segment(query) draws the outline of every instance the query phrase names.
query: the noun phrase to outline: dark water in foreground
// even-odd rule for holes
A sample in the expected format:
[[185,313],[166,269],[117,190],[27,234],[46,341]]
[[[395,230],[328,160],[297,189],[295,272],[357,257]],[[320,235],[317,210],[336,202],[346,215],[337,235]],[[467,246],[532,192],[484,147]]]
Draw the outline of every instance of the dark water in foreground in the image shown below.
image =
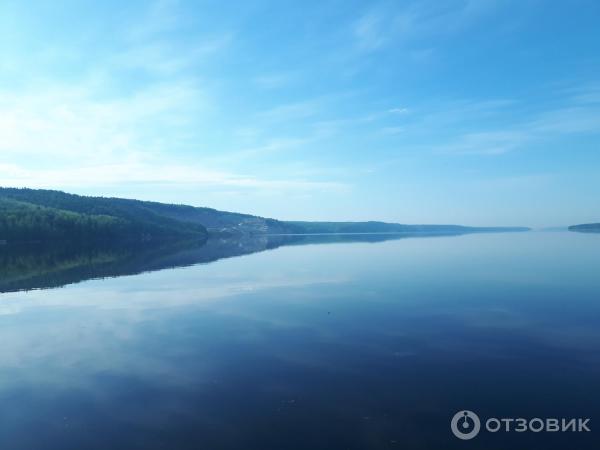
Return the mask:
[[[320,242],[317,237],[306,240],[242,242],[229,241],[167,246],[163,248],[67,249],[0,249],[0,398],[0,449],[339,449],[600,449],[600,236],[562,232],[493,234],[389,240],[380,242]],[[470,442],[457,439],[450,431],[450,418],[461,409],[473,410],[483,418],[590,418],[591,433],[482,432]]]

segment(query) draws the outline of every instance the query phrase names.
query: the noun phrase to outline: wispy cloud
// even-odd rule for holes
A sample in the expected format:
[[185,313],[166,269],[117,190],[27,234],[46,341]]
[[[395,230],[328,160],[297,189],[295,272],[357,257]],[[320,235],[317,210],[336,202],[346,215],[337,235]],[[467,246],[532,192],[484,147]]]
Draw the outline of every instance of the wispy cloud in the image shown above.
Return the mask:
[[227,154],[224,158],[228,160],[234,159],[237,160],[259,157],[269,157],[274,153],[297,148],[315,141],[315,137],[273,137],[258,145],[252,147],[237,149]]
[[501,155],[511,151],[526,143],[532,138],[529,133],[511,130],[505,131],[496,131],[467,133],[448,143],[436,147],[436,151],[445,153],[460,154],[466,155],[470,154],[491,155]]
[[187,117],[193,113],[198,114],[206,103],[205,97],[193,80],[179,80],[175,82],[151,84],[129,95],[116,98],[99,98],[94,81],[69,86],[63,85],[41,86],[37,89],[19,93],[0,93],[0,150],[1,154],[36,155],[56,158],[76,156],[81,161],[117,155],[125,155],[159,150],[160,132],[169,126],[174,129],[186,126]]
[[284,73],[274,73],[261,75],[254,78],[254,83],[259,87],[265,89],[277,89],[282,88],[288,86],[298,78],[298,74],[290,72]]
[[178,44],[163,40],[154,41],[132,45],[113,57],[112,63],[116,69],[139,69],[159,75],[172,75],[205,62],[207,57],[217,54],[225,50],[233,40],[233,34],[226,32],[218,36],[209,36],[197,39],[184,45]]
[[600,103],[600,83],[595,84],[590,84],[569,89],[567,93],[571,94],[573,99],[575,103],[584,104],[595,104]]
[[407,114],[409,111],[409,109],[404,107],[398,107],[396,108],[392,108],[388,110],[389,113],[394,114]]
[[[21,93],[0,93],[0,154],[3,160],[0,166],[0,179],[3,185],[73,189],[98,186],[113,186],[131,183],[153,185],[168,184],[182,186],[211,187],[219,189],[231,187],[256,190],[305,191],[324,189],[347,189],[343,183],[290,177],[279,179],[208,168],[199,157],[193,165],[180,162],[171,149],[196,148],[198,134],[194,132],[196,122],[209,101],[194,80],[183,79],[177,82],[151,84],[127,96],[122,96],[117,99],[97,97],[95,81],[71,86],[59,86]],[[269,138],[264,145],[235,151],[230,158],[252,157],[299,146],[308,142],[308,138]],[[38,161],[40,166],[32,165],[28,161]]]
[[179,1],[175,0],[156,0],[151,2],[146,10],[142,12],[135,22],[128,27],[126,34],[127,39],[131,41],[142,41],[147,40],[163,33],[173,31],[180,25],[182,17],[178,11]]
[[[468,131],[448,139],[446,143],[434,146],[436,152],[462,154],[501,155],[522,148],[526,147],[530,144],[563,136],[591,133],[600,133],[600,106],[592,101],[582,104],[580,96],[585,95],[588,100],[593,99],[586,96],[591,93],[587,90],[585,94],[570,95],[562,100],[563,105],[521,117],[519,121],[510,123],[506,126],[493,128],[478,126],[478,130]],[[495,105],[510,114],[511,101],[494,102],[489,102],[488,106]],[[466,127],[463,122],[461,128]]]
[[380,130],[382,134],[390,135],[394,135],[402,133],[405,131],[405,127],[396,126],[392,126],[394,127],[384,127]]
[[364,51],[373,51],[382,47],[389,39],[389,34],[386,29],[385,19],[383,15],[375,12],[370,12],[359,18],[354,27],[354,33],[359,50]]
[[311,99],[301,101],[282,104],[260,112],[256,115],[258,120],[269,121],[275,121],[279,122],[292,120],[303,119],[315,115],[320,112],[322,103],[321,99]]
[[[100,55],[80,77],[68,81],[51,77],[26,83],[18,89],[0,90],[0,180],[3,185],[72,189],[135,184],[152,186],[167,185],[186,188],[237,189],[252,191],[300,192],[347,189],[348,185],[329,179],[309,178],[287,173],[279,176],[265,175],[255,167],[239,170],[239,162],[302,146],[314,140],[316,133],[310,136],[294,136],[269,129],[275,123],[312,117],[320,111],[321,99],[313,99],[290,102],[254,113],[248,125],[239,127],[240,133],[231,133],[232,139],[227,143],[209,139],[227,131],[227,125],[220,130],[211,129],[210,122],[219,106],[217,95],[206,80],[197,75],[208,58],[225,52],[234,40],[234,34],[226,30],[201,36],[196,29],[187,39],[174,38],[171,34],[180,32],[189,23],[177,1],[153,2],[124,33],[113,38],[121,44],[118,51]],[[272,89],[283,86],[296,76],[291,71],[258,76],[255,81],[260,87]],[[135,83],[121,83],[132,76],[137,78]]]
[[542,134],[546,133],[551,134],[571,134],[595,132],[600,132],[600,107],[592,105],[588,106],[577,106],[567,107],[549,111],[542,114],[529,124],[529,128],[535,133]]
[[[455,33],[492,14],[504,2],[493,0],[471,0],[449,5],[445,2],[424,0],[426,1],[383,4],[377,5],[368,10],[355,21],[352,29],[357,49],[363,52],[374,52],[394,43],[405,43],[429,37]],[[431,52],[432,48],[427,48],[426,52]]]
[[113,164],[102,164],[86,166],[77,165],[69,168],[51,169],[31,169],[12,164],[0,164],[0,178],[5,186],[52,188],[84,188],[102,186],[121,186],[125,184],[140,184],[149,186],[174,185],[200,188],[207,187],[219,189],[233,187],[256,190],[303,191],[320,190],[324,189],[347,190],[348,186],[343,183],[302,179],[274,179],[207,169],[203,165],[193,164],[173,164],[156,158],[145,162],[137,161],[123,161]]

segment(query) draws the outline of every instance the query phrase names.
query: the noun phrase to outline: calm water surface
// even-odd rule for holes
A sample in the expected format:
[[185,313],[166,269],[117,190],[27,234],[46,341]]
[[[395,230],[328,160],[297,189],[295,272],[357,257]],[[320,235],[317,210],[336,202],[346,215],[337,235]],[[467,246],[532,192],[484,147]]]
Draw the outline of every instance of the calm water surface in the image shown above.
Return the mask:
[[[319,238],[280,247],[263,242],[247,251],[235,242],[195,249],[159,257],[136,253],[136,249],[83,256],[37,256],[35,251],[20,255],[0,246],[0,368],[0,450],[73,449],[459,449],[598,449],[600,444],[600,236],[559,232],[491,234],[390,240],[381,242],[319,242]],[[591,433],[482,433],[472,441],[459,441],[450,431],[450,418],[460,409],[471,409],[483,417],[590,417]],[[46,272],[61,263],[59,274]]]

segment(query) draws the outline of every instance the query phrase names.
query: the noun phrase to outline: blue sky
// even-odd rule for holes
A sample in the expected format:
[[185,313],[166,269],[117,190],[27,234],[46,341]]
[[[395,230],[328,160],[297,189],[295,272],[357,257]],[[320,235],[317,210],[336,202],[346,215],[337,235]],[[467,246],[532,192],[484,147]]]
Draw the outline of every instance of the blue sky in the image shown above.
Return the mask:
[[479,225],[560,225],[600,220],[600,3],[596,1],[359,1],[147,1],[98,1],[25,2],[4,0],[0,6],[0,185],[54,188],[82,194],[121,196],[214,207],[286,219],[339,220],[382,220],[409,223],[455,223]]

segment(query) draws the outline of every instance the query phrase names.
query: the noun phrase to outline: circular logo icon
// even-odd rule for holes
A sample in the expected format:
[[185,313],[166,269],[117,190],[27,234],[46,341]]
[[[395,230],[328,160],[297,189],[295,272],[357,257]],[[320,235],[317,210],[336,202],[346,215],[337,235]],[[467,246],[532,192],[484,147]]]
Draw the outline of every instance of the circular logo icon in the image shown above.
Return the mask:
[[451,428],[454,435],[458,438],[464,440],[470,440],[477,436],[480,430],[480,421],[478,415],[471,411],[465,410],[456,413],[453,417],[451,423]]

